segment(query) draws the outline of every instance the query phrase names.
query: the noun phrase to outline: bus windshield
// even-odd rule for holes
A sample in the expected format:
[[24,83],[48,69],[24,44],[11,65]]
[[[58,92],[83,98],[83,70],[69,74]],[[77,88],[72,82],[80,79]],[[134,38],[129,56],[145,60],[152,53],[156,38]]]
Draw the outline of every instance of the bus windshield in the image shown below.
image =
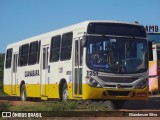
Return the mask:
[[87,39],[87,60],[86,58],[87,65],[90,69],[104,72],[111,73],[134,73],[145,72],[147,69],[147,58],[148,60],[147,53],[147,40],[144,39],[119,37],[111,37],[93,36],[88,36]]

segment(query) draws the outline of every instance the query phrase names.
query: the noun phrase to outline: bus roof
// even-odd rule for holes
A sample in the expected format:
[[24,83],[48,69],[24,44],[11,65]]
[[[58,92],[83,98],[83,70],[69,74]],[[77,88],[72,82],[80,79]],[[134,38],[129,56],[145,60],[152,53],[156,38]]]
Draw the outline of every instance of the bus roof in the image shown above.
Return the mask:
[[60,35],[60,33],[63,34],[63,33],[73,31],[79,29],[85,29],[86,32],[87,26],[88,24],[93,22],[96,23],[96,22],[99,23],[116,23],[127,24],[132,25],[143,26],[141,25],[136,23],[132,23],[119,21],[115,21],[99,20],[89,20],[87,21],[82,22],[72,25],[59,29],[55,30],[45,33],[32,37],[16,42],[12,43],[8,45],[7,44],[7,48],[10,48],[15,46],[19,46],[19,45],[31,42],[38,40],[40,40],[51,37],[55,35]]

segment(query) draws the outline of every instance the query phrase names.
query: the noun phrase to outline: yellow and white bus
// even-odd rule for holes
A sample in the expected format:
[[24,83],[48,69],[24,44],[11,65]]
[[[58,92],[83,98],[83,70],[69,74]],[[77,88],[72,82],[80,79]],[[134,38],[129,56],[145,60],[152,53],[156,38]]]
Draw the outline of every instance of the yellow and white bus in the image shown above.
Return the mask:
[[6,49],[6,53],[4,71],[4,92],[13,96],[20,96],[23,101],[30,97],[40,98],[44,100],[51,98],[66,100],[70,99],[79,100],[143,100],[147,100],[148,96],[148,88],[147,84],[148,74],[148,53],[146,33],[144,27],[136,23],[131,23],[112,21],[86,21],[71,26],[33,37],[8,45]]

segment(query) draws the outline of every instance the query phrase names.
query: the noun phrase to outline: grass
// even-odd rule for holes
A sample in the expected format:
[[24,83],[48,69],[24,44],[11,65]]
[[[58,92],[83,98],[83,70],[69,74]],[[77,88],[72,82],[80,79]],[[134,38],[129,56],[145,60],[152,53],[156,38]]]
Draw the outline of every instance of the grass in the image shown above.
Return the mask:
[[7,96],[3,91],[3,80],[0,80],[0,96]]
[[8,102],[1,102],[0,105],[0,111],[6,111],[4,110],[13,111],[52,111],[56,112],[61,111],[59,112],[64,111],[107,111],[109,110],[102,105],[94,104],[87,105],[81,104],[83,105],[78,104],[76,101],[66,102],[65,101],[61,102],[56,101],[56,102],[51,101],[47,101],[45,102],[41,102],[33,104],[26,104],[12,105]]
[[4,81],[0,80],[0,96],[3,96],[4,95],[3,90],[3,83],[2,82]]
[[8,111],[9,109],[12,105],[8,102],[0,102],[0,111]]
[[62,102],[48,103],[52,105],[50,105],[51,107],[51,111],[71,111],[77,109],[77,105],[78,105],[75,101],[71,102],[68,102],[64,101]]
[[3,70],[4,64],[4,54],[0,53],[0,96],[6,96],[6,95],[3,91],[3,72],[4,68]]

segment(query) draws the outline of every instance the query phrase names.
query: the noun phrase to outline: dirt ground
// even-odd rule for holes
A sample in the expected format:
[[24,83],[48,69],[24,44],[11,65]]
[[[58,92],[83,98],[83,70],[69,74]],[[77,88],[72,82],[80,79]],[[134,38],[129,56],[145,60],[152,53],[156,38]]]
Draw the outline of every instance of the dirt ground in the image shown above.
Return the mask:
[[[118,111],[136,111],[134,110],[140,111],[138,110],[145,111],[160,111],[160,95],[152,95],[150,96],[148,101],[142,101],[138,100],[128,101],[124,104],[123,108]],[[19,100],[21,99],[18,97],[12,97],[9,96],[5,97],[0,97],[0,102],[5,102],[7,101],[13,105],[29,104],[38,104],[42,102],[43,101],[38,101],[34,102],[30,100],[31,101],[27,101],[23,102]]]
[[[121,118],[118,114],[118,117],[62,117],[48,118],[44,118],[48,120],[53,120],[83,120],[81,119],[88,120],[107,120],[105,119],[114,120],[145,120],[160,120],[160,95],[153,95],[151,96],[150,96],[148,101],[128,101],[124,104],[123,108],[118,110],[118,111],[122,112],[131,113],[136,113],[140,112],[147,113],[151,113],[158,114],[158,117],[142,117],[130,116],[129,118],[129,115],[124,117],[122,116]],[[27,101],[23,102],[18,99],[20,98],[8,97],[0,97],[0,102],[5,102],[7,101],[13,105],[23,105],[21,104],[30,105],[37,104],[37,105],[41,103],[42,101],[35,102],[31,101]]]

